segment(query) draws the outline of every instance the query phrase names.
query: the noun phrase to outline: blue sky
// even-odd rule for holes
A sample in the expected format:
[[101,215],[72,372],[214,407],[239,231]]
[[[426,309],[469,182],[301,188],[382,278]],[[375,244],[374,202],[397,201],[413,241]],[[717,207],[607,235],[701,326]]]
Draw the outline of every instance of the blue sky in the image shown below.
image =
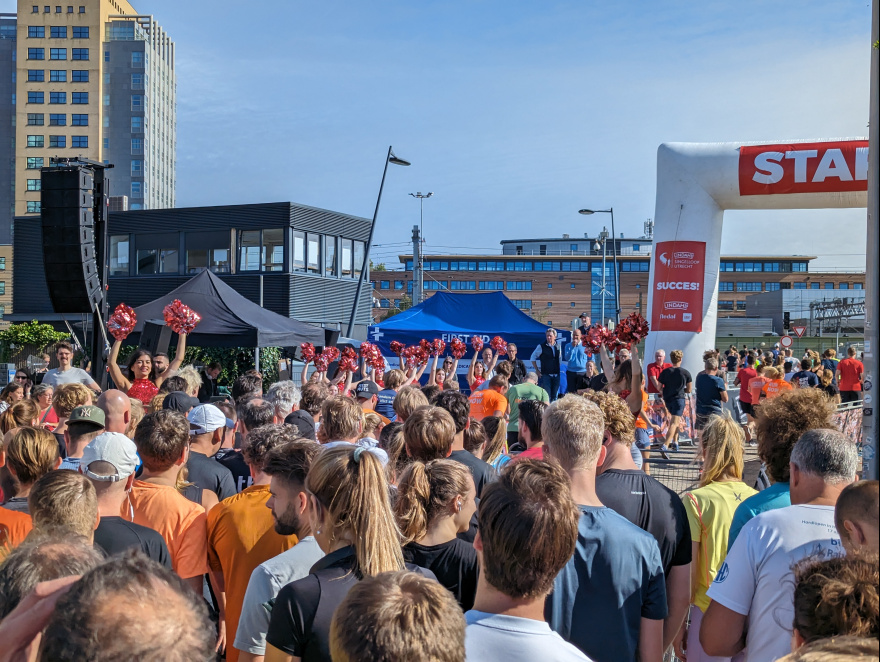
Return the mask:
[[[607,218],[578,216],[577,208],[614,206],[617,229],[636,236],[654,212],[656,147],[664,141],[734,141],[867,136],[870,0],[582,2],[475,1],[471,2],[354,2],[133,0],[139,12],[153,14],[177,44],[178,88],[178,206],[287,200],[371,217],[387,146],[414,164],[409,168],[390,167],[378,220],[375,253],[380,261],[393,261],[418,219],[418,203],[408,192],[435,191],[424,204],[427,251],[450,252],[463,248],[498,250],[500,238],[595,233]],[[822,255],[824,267],[864,267],[865,210],[729,212],[725,225],[724,252],[787,252]],[[9,11],[14,2],[0,0],[0,10]]]

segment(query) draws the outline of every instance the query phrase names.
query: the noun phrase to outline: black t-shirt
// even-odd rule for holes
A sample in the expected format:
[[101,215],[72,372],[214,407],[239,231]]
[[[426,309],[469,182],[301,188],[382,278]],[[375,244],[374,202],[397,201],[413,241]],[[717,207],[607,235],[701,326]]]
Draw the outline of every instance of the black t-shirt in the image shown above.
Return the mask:
[[685,369],[680,367],[669,367],[662,371],[658,377],[658,381],[662,386],[662,396],[664,400],[684,399],[687,385],[693,382],[690,372]]
[[692,549],[687,513],[682,500],[676,493],[640,470],[624,470],[610,469],[598,475],[596,481],[596,492],[602,503],[652,535],[658,541],[664,573],[668,576],[671,567],[691,563]]
[[479,498],[485,485],[497,479],[497,472],[493,467],[468,451],[464,450],[458,450],[452,452],[449,458],[467,466],[472,472],[476,490],[476,496]]
[[99,547],[109,556],[120,554],[131,548],[138,549],[149,558],[171,570],[172,566],[169,551],[163,538],[158,532],[150,528],[127,521],[121,517],[116,516],[102,517],[94,533],[94,543]]
[[604,373],[600,373],[592,377],[589,382],[588,387],[589,388],[595,391],[603,391],[608,383],[608,379]]
[[250,470],[241,453],[234,449],[220,449],[213,459],[231,471],[233,478],[236,492],[240,492],[252,484],[252,478],[250,474]]
[[[313,565],[308,576],[284,586],[279,592],[272,608],[270,622],[266,638],[267,643],[292,656],[298,657],[304,662],[329,662],[331,658],[329,646],[330,625],[334,612],[350,590],[362,577],[357,567],[354,547],[348,546],[330,553]],[[436,579],[430,571],[407,564],[406,568],[430,578]]]
[[840,390],[837,384],[832,382],[826,386],[822,385],[819,387],[829,398],[833,398],[840,394]]
[[476,591],[478,575],[478,562],[476,552],[471,544],[457,538],[445,543],[432,546],[426,546],[413,542],[403,547],[404,558],[407,562],[432,571],[436,576],[440,584],[449,590],[457,599],[463,611],[468,611],[473,607]]
[[737,353],[733,353],[728,355],[726,360],[727,362],[727,370],[732,372],[736,370],[739,361],[739,357]]
[[66,445],[63,433],[56,433],[52,433],[56,440],[58,445],[59,455],[63,461],[67,456],[67,452]]
[[231,471],[221,463],[202,453],[195,451],[191,451],[187,463],[189,481],[202,488],[214,492],[221,501],[237,493],[235,480]]

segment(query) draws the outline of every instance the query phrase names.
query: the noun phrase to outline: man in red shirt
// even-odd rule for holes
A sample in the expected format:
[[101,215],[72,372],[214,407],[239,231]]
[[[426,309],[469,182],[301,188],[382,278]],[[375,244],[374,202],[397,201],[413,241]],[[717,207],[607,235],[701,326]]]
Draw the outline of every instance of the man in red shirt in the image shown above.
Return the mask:
[[862,362],[855,358],[856,354],[856,348],[851,346],[847,350],[848,357],[838,363],[836,376],[839,386],[842,403],[855,402],[861,399],[862,382],[864,378],[864,367]]
[[665,362],[665,350],[659,348],[655,353],[655,361],[647,366],[646,370],[648,378],[647,391],[650,395],[651,393],[658,394],[662,392],[662,387],[659,383],[658,378],[661,372],[667,368],[672,367],[670,363]]
[[734,385],[740,387],[739,397],[740,407],[747,416],[747,424],[743,426],[748,443],[752,443],[752,429],[751,427],[754,422],[755,411],[753,407],[752,396],[749,390],[749,382],[757,376],[755,365],[756,359],[755,355],[750,353],[746,358],[746,366],[738,372],[734,381]]

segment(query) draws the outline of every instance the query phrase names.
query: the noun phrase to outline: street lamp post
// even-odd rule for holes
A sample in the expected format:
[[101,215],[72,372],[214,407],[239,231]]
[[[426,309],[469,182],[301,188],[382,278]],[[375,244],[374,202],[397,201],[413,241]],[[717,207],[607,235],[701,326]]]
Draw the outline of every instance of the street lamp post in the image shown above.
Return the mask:
[[392,146],[389,146],[386,158],[376,204],[365,250],[360,277],[358,281],[354,300],[347,329],[346,336],[351,337],[356,316],[359,300],[364,282],[368,276],[369,257],[378,213],[389,163],[404,166],[410,166],[411,163],[403,159],[397,157],[393,152]]
[[[618,251],[617,249],[615,228],[614,224],[613,207],[606,210],[599,210],[583,209],[579,210],[579,214],[586,215],[591,215],[597,213],[608,213],[611,215],[612,235],[612,252],[614,268],[614,279],[615,307],[615,323],[619,322],[620,310],[619,287],[619,278],[617,257]],[[603,279],[604,277],[604,263],[603,265]]]
[[594,245],[594,249],[598,251],[600,244],[602,249],[602,275],[600,295],[601,295],[601,323],[604,327],[606,321],[605,318],[605,303],[607,290],[606,285],[606,272],[607,240],[608,236],[607,229],[603,228],[603,229]]
[[408,194],[411,196],[420,200],[420,215],[419,236],[420,248],[418,258],[418,274],[416,286],[417,290],[418,300],[413,300],[414,305],[416,305],[424,300],[424,281],[423,274],[424,256],[423,209],[423,203],[424,199],[429,198],[433,196],[433,192],[429,192],[425,194],[419,192]]

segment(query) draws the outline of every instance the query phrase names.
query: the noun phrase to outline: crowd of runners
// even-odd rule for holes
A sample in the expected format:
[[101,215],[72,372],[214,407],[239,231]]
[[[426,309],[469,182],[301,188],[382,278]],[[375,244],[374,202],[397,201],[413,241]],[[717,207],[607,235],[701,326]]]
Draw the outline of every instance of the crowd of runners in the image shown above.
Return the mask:
[[[61,342],[55,351],[59,366],[36,377],[24,371],[0,395],[0,490],[0,660],[331,661],[594,660],[598,661],[833,660],[877,659],[880,632],[878,482],[860,479],[860,447],[833,424],[837,404],[860,400],[864,369],[852,348],[840,362],[832,349],[795,359],[788,350],[729,349],[704,353],[704,370],[694,376],[683,368],[680,349],[659,350],[644,365],[636,347],[591,355],[579,341],[591,324],[584,314],[570,344],[562,348],[552,328],[535,348],[476,351],[460,381],[458,360],[441,356],[412,369],[304,370],[301,384],[288,379],[267,384],[255,369],[236,377],[227,396],[218,386],[219,363],[199,369],[138,349],[120,369],[115,346],[111,374],[117,388],[103,391],[90,373],[72,366],[73,347]],[[698,485],[680,495],[647,473],[652,444],[665,454],[691,442],[701,469]],[[743,482],[748,444],[755,446],[766,482]],[[650,402],[662,403],[663,426],[647,411]],[[689,416],[696,434],[684,435]]]

